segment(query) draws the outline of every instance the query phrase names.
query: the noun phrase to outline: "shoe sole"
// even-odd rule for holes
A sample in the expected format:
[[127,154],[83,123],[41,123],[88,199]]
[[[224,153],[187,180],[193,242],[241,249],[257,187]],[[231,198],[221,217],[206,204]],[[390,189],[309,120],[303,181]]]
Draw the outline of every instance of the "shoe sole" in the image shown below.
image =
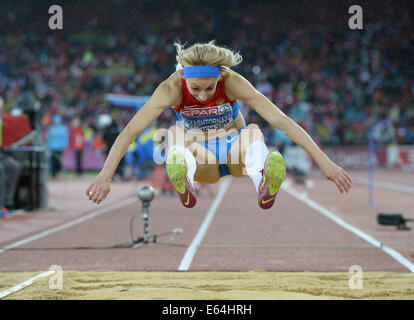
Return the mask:
[[284,160],[282,156],[279,152],[274,151],[270,153],[266,163],[265,169],[266,179],[268,182],[269,193],[271,196],[275,195],[278,191],[285,177],[286,173],[286,168]]
[[177,192],[184,194],[186,190],[186,181],[188,168],[183,153],[178,150],[174,150],[168,155],[166,167],[167,167],[167,173]]

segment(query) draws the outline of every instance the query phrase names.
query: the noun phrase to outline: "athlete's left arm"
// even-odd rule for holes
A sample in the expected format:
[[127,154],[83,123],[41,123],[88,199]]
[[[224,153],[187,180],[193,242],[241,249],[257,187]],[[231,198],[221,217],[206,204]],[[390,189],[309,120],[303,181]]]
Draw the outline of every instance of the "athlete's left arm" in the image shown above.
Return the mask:
[[226,92],[234,98],[243,100],[248,105],[252,108],[261,116],[273,127],[279,129],[298,145],[308,152],[319,166],[325,177],[335,183],[341,193],[351,191],[352,180],[348,173],[329,159],[329,157],[323,152],[306,132],[303,128],[285,114],[274,104],[266,97],[254,88],[249,81],[237,73],[231,75],[230,81],[226,81]]

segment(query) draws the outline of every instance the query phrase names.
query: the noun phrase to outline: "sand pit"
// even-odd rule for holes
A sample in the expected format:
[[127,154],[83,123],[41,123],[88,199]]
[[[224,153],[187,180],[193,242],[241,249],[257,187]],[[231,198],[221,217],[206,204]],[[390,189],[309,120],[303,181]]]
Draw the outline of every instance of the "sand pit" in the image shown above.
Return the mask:
[[[180,300],[263,300],[281,300],[288,299],[292,300],[335,299],[414,299],[414,275],[410,273],[365,272],[363,276],[362,289],[350,289],[350,278],[352,274],[345,273],[311,272],[267,272],[258,270],[247,272],[88,272],[66,271],[62,272],[62,289],[51,289],[49,285],[50,275],[36,280],[33,284],[4,298],[14,300],[29,299],[44,300],[42,299],[54,300],[58,299],[125,300],[133,299],[140,300],[161,300],[165,299]],[[0,274],[0,293],[39,274],[41,272],[28,272],[20,273],[6,272]]]

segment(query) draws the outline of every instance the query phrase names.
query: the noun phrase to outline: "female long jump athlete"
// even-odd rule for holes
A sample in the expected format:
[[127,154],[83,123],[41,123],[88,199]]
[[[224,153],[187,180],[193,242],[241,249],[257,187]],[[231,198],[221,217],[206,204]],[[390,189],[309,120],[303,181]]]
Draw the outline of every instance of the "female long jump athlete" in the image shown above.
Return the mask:
[[258,205],[265,210],[271,208],[286,173],[284,160],[278,151],[269,152],[259,127],[255,124],[246,125],[236,100],[242,100],[266,120],[273,127],[282,131],[294,142],[308,152],[317,163],[325,177],[335,183],[341,193],[350,191],[352,182],[348,173],[331,161],[303,129],[287,116],[268,99],[254,88],[244,77],[229,68],[242,62],[242,57],[228,48],[218,46],[212,41],[205,44],[196,44],[186,49],[179,42],[174,44],[177,50],[176,60],[178,68],[171,76],[159,85],[149,100],[137,113],[120,134],[112,147],[102,170],[85,192],[91,201],[100,204],[109,194],[112,177],[120,161],[133,141],[165,110],[172,107],[181,123],[168,129],[167,172],[183,205],[191,209],[196,203],[196,197],[193,186],[194,180],[206,183],[215,183],[223,176],[229,174],[235,177],[241,177],[247,173],[252,180],[258,193]]

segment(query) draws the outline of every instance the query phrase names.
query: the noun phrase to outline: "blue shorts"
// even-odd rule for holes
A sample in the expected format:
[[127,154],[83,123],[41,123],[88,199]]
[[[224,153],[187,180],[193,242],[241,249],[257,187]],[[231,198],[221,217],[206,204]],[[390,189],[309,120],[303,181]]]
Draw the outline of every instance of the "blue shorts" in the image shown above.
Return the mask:
[[220,177],[222,177],[230,174],[229,170],[226,164],[227,162],[227,157],[232,145],[237,139],[240,132],[247,126],[243,126],[242,128],[226,137],[214,139],[202,142],[197,142],[212,152],[216,157],[218,161],[219,165]]

